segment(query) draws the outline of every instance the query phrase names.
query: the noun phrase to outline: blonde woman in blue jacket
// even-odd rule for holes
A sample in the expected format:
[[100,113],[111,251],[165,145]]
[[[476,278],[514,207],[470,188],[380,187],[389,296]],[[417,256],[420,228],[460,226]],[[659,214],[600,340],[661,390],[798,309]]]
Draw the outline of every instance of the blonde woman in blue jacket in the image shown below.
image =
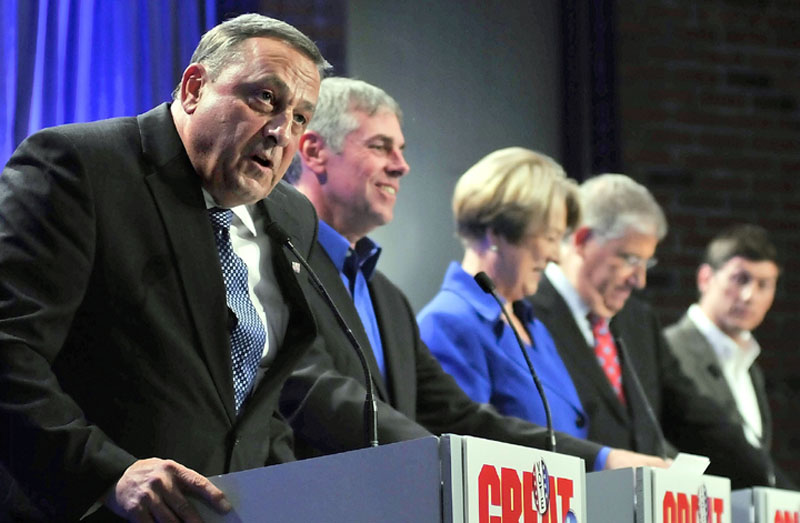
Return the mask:
[[497,292],[523,342],[524,346],[548,397],[555,429],[585,439],[588,432],[588,419],[568,373],[545,326],[533,317],[532,308],[524,298],[535,293],[545,267],[550,262],[557,262],[560,244],[565,232],[579,221],[579,210],[575,183],[566,177],[560,165],[545,155],[518,146],[496,151],[483,158],[461,176],[454,191],[453,208],[458,234],[466,250],[462,262],[450,264],[439,292],[418,316],[421,337],[443,366],[473,400],[492,404],[503,414],[516,416],[544,426],[546,420],[544,410],[522,352],[496,301],[481,290],[472,277],[483,271],[495,282]]

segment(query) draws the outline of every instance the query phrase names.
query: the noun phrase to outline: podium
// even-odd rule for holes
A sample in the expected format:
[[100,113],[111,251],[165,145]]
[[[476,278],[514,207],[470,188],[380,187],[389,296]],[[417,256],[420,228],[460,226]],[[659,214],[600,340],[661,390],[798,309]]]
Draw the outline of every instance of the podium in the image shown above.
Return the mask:
[[528,523],[585,522],[587,509],[584,465],[581,459],[534,449],[470,437],[447,434],[441,437],[431,437],[217,476],[208,478],[225,493],[234,508],[230,513],[221,516],[196,499],[192,502],[205,521],[233,522],[270,521],[293,522],[326,521],[368,522],[495,523],[515,521]]
[[731,497],[733,511],[733,523],[798,523],[800,519],[800,492],[763,487],[756,487],[733,491]]
[[730,479],[721,477],[681,473],[665,469],[655,469],[646,467],[588,473],[586,477],[588,510],[592,523],[732,523]]
[[448,435],[442,438],[443,492],[443,521],[454,522],[506,523],[511,522],[540,523],[587,522],[586,479],[584,461],[580,458],[472,437]]

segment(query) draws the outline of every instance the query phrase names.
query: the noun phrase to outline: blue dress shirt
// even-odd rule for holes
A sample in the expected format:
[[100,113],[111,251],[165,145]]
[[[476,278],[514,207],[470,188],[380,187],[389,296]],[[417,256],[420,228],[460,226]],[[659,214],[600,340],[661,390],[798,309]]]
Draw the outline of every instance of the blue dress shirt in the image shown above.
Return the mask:
[[365,236],[355,244],[355,249],[351,248],[349,241],[325,222],[320,220],[318,240],[334,264],[351,296],[367,335],[383,378],[386,379],[385,362],[384,354],[377,320],[367,284],[376,267],[381,250],[380,246]]
[[[543,426],[547,424],[544,409],[524,358],[511,328],[502,320],[500,308],[493,298],[481,290],[471,275],[465,272],[458,263],[454,262],[449,266],[439,293],[420,312],[417,318],[421,337],[445,369],[474,401],[493,404],[502,414],[515,416]],[[554,429],[581,438],[587,438],[589,419],[583,408],[571,378],[545,326],[534,318],[530,304],[525,300],[515,303],[515,313],[524,324],[533,342],[532,346],[525,347],[542,384],[550,405]],[[610,449],[604,448],[595,460],[594,470],[603,470]]]

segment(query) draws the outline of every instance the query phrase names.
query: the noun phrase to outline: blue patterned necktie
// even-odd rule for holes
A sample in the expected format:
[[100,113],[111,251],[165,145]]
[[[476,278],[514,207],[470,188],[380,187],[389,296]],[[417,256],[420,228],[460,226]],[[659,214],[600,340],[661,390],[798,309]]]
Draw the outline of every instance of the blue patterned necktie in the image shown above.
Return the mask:
[[230,332],[231,354],[235,405],[238,412],[252,385],[266,341],[266,331],[249,297],[247,266],[233,251],[229,231],[234,213],[229,209],[213,208],[208,210],[210,220],[215,232],[215,238],[225,284],[228,308],[235,314],[236,321]]

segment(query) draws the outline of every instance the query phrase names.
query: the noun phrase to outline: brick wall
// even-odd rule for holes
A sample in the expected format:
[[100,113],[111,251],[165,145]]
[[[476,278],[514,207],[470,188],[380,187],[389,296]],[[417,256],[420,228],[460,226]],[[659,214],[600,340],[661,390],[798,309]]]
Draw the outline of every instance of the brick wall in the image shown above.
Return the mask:
[[696,298],[695,269],[707,241],[724,226],[740,222],[753,222],[768,228],[786,261],[775,304],[756,334],[763,348],[762,362],[770,389],[775,431],[775,455],[784,468],[800,479],[800,421],[797,413],[800,397],[800,315],[800,248],[800,2],[796,0],[617,0],[618,89],[624,171],[649,187],[667,212],[671,230],[657,253],[661,264],[651,273],[647,294],[666,324],[673,323]]

